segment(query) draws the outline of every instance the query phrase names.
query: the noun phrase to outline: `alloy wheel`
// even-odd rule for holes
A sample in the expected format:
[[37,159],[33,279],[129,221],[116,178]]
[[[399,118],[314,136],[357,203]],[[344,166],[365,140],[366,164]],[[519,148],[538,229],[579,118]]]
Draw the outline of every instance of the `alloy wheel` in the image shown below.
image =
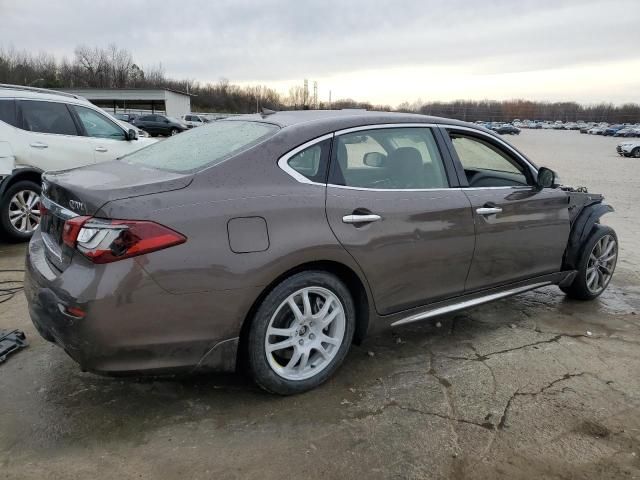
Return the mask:
[[329,366],[337,355],[345,335],[346,320],[344,308],[338,297],[328,289],[320,287],[305,287],[291,294],[279,305],[269,322],[265,338],[265,351],[269,365],[276,374],[287,380],[303,380],[313,377]]
[[39,208],[40,198],[37,192],[29,190],[20,190],[11,199],[9,203],[9,221],[16,230],[22,233],[31,233],[36,229],[40,222],[40,213]]
[[587,265],[586,274],[586,283],[588,290],[595,294],[599,293],[605,289],[609,282],[613,274],[615,268],[618,252],[616,239],[611,235],[603,235],[594,246],[590,254]]

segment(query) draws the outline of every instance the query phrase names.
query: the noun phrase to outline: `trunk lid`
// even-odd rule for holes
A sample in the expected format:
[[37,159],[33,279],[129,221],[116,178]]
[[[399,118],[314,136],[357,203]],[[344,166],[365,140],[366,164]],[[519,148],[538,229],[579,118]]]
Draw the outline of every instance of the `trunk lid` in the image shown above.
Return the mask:
[[66,221],[77,216],[92,216],[104,205],[110,201],[147,195],[185,188],[191,183],[193,175],[163,171],[117,161],[112,161],[75,169],[57,172],[48,172],[43,175],[41,229],[46,255],[51,264],[60,271],[64,271],[70,262],[75,250],[63,243],[63,229]]

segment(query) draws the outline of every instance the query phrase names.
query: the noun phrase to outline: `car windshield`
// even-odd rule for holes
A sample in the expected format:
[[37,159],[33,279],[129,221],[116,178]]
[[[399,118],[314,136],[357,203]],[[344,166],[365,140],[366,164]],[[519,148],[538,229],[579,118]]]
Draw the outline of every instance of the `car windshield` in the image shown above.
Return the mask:
[[142,165],[175,172],[186,173],[195,171],[218,164],[238,153],[248,149],[260,143],[275,134],[279,128],[272,124],[248,121],[217,121],[202,127],[194,129],[135,152],[122,158],[129,163]]

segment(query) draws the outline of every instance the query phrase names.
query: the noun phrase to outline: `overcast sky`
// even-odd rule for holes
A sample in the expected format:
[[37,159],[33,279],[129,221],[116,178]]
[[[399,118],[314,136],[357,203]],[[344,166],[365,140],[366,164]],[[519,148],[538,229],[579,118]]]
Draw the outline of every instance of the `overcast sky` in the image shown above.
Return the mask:
[[333,99],[346,97],[394,105],[406,100],[501,99],[573,100],[581,102],[640,102],[640,0],[399,0],[382,2],[373,0],[279,0],[149,1],[127,0],[122,2],[29,0],[0,0],[0,46],[71,57],[76,45],[106,46],[112,42],[131,51],[136,62],[143,66],[162,64],[167,76],[215,82],[224,77],[235,83],[262,83],[284,92],[305,78],[318,81],[320,100],[326,100],[331,89]]

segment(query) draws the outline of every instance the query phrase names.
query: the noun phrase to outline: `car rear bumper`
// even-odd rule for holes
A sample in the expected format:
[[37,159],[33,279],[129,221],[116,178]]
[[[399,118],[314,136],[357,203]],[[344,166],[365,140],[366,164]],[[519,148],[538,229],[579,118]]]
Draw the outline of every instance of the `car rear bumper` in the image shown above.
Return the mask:
[[[133,372],[162,373],[200,369],[219,371],[234,371],[236,364],[238,340],[242,323],[252,300],[253,291],[243,290],[183,295],[173,295],[160,288],[135,260],[131,259],[96,267],[83,258],[75,259],[63,273],[53,269],[46,259],[41,234],[37,231],[29,245],[26,261],[25,291],[33,324],[43,338],[58,345],[85,370],[102,373],[129,373]],[[85,313],[81,316],[69,314],[68,307],[80,308]]]

